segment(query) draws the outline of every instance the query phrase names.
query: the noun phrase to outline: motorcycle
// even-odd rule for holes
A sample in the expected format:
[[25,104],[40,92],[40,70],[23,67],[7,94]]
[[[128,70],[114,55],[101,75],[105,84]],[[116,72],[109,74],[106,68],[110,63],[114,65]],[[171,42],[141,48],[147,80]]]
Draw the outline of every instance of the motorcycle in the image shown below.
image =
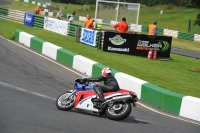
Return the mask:
[[106,115],[109,119],[119,121],[117,120],[122,120],[126,118],[130,115],[132,109],[131,102],[135,108],[136,106],[136,102],[138,101],[137,94],[134,92],[123,89],[121,89],[117,92],[110,92],[104,93],[105,101],[103,102],[95,102],[92,100],[97,99],[97,96],[93,89],[93,88],[95,84],[93,83],[89,83],[87,80],[85,83],[84,79],[76,79],[74,82],[74,89],[70,90],[63,94],[58,97],[56,101],[56,105],[59,110],[63,110],[66,111],[74,108],[75,109],[80,109],[90,111],[97,114],[102,115]]

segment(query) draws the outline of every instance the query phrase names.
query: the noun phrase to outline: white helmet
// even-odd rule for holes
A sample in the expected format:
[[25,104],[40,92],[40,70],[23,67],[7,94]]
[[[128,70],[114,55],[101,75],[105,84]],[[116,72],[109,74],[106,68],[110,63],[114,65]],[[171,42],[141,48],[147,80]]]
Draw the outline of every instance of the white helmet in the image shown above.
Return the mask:
[[112,73],[112,70],[108,67],[106,67],[102,69],[102,74],[101,72],[102,76],[107,77],[108,72],[109,73]]

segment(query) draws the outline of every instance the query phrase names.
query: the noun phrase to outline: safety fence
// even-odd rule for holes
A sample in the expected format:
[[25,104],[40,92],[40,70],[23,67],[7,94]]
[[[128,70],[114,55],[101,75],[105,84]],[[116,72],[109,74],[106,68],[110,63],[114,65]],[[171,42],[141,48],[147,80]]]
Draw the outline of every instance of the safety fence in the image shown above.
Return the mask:
[[[188,40],[199,42],[200,42],[200,35],[196,34],[187,33],[173,30],[166,29],[162,28],[158,28],[158,34],[163,35],[172,36],[174,38],[178,38]],[[144,33],[147,33],[147,29],[149,27],[145,25],[139,25],[137,26],[133,24],[129,24],[129,28],[130,30]],[[117,21],[108,20],[98,19],[98,21],[97,22],[101,24],[113,26],[116,22]],[[47,7],[47,5],[46,4],[42,4],[42,3],[30,0],[19,0],[17,1],[24,2],[35,4],[39,6]],[[45,17],[46,16],[55,17],[57,13],[55,12],[51,12],[48,11],[44,12]],[[81,21],[85,21],[86,17],[80,16],[74,16],[74,20]],[[63,16],[65,19],[68,14],[63,13]],[[49,4],[48,7],[50,6]]]
[[2,8],[0,8],[0,18],[5,19],[7,19],[8,11],[8,9]]
[[81,27],[81,25],[79,24],[71,23],[69,24],[68,35],[75,37],[76,35],[76,33],[77,27]]
[[10,8],[8,14],[7,19],[15,21],[23,24],[24,22],[24,18],[25,12],[20,11],[16,10],[12,10]]
[[[168,29],[160,28],[158,28],[157,33],[158,31],[158,35],[172,36],[173,38],[177,38],[194,41],[199,42],[200,42],[200,35],[198,34],[194,34],[182,32],[177,31]],[[3,8],[0,8],[0,18],[12,20],[23,24],[25,12],[20,11],[16,10],[7,9]],[[39,28],[44,28],[44,18],[46,18],[42,15],[36,15],[35,13],[34,17],[33,26]],[[144,33],[145,33],[146,35],[148,26],[142,25],[140,25],[130,24],[129,27],[130,30],[139,32]],[[69,25],[67,33],[70,36],[74,37],[78,36],[76,34],[77,27],[79,27],[82,25],[74,23],[69,23]],[[115,22],[116,24],[116,21],[114,21],[98,19],[97,22],[100,23],[106,23],[109,25],[114,25]],[[84,21],[86,20],[86,17],[78,16],[74,16],[74,18],[75,20]],[[44,14],[46,15],[44,16],[56,16],[56,13],[54,12],[49,12]],[[96,43],[100,42],[99,41],[99,32],[96,37]],[[67,13],[63,16],[66,17]],[[30,4],[30,1],[29,2]]]
[[[200,35],[196,34],[187,33],[173,30],[161,28],[158,28],[157,33],[160,35],[162,35],[173,36],[171,37],[176,38],[188,40],[199,42],[200,42],[199,39],[200,41]],[[147,33],[147,30],[148,26],[144,25],[137,25],[137,26],[134,24],[129,24],[129,30],[145,33]],[[99,19],[98,18],[97,23],[105,25],[113,26],[116,22],[117,21],[107,20]],[[86,19],[86,17],[80,16],[73,16],[74,18],[74,20],[81,21],[85,21]],[[56,12],[45,12],[45,16],[54,17],[56,16]],[[65,19],[68,14],[62,13]]]
[[24,19],[25,12],[21,11],[8,9],[2,8],[0,8],[0,18],[6,19],[18,22],[19,23],[23,23]]

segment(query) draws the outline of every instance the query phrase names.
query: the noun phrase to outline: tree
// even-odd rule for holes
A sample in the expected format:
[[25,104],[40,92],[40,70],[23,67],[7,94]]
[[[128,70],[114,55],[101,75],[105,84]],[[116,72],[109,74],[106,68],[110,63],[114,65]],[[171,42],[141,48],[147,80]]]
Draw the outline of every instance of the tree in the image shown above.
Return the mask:
[[[200,0],[191,0],[191,3],[196,6],[196,7],[200,9]],[[197,16],[197,18],[194,23],[194,25],[196,25],[200,26],[200,12]]]

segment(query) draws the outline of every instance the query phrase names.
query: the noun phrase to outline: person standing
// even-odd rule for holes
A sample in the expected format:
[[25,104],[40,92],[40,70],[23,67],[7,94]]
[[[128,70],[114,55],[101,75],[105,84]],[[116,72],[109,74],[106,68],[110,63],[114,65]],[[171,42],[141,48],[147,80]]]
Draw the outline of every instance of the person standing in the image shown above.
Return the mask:
[[147,30],[148,36],[150,40],[154,40],[157,36],[157,25],[156,27],[157,21],[154,21],[153,23],[149,25]]
[[126,19],[127,18],[123,17],[121,22],[118,23],[114,25],[114,28],[120,33],[125,33],[128,29],[128,25],[126,21]]
[[71,16],[68,20],[68,22],[73,22],[73,15],[71,15]]
[[57,14],[57,19],[62,20],[62,11],[59,11]]
[[93,23],[95,21],[91,18],[89,14],[88,14],[84,24],[85,25],[81,26],[89,29],[93,29],[92,30],[94,29]]

